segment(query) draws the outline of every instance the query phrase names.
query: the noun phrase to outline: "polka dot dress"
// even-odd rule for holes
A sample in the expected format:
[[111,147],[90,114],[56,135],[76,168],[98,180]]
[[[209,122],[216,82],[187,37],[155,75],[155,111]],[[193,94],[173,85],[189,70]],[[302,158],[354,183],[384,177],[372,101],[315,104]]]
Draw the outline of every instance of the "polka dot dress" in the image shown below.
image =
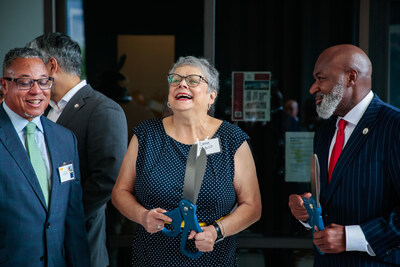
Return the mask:
[[[166,135],[161,118],[144,122],[135,128],[134,132],[139,141],[139,149],[137,161],[137,174],[135,182],[135,194],[137,199],[145,208],[150,209],[160,207],[166,210],[171,210],[177,207],[179,201],[182,197],[186,162],[191,145],[183,144]],[[238,148],[249,138],[240,128],[224,121],[215,134],[213,138],[218,138],[220,142],[221,152],[213,154],[207,156],[207,164],[204,178],[197,202],[197,216],[199,222],[205,222],[209,224],[230,213],[236,204],[236,194],[233,186],[234,168],[234,156]],[[176,237],[168,237],[161,232],[150,234],[139,224],[136,229],[133,245],[133,266],[236,266],[236,236],[231,236],[215,244],[213,252],[207,252],[197,259],[191,259],[182,254],[180,250],[180,244],[181,234]],[[188,246],[194,249],[194,242],[188,239]]]

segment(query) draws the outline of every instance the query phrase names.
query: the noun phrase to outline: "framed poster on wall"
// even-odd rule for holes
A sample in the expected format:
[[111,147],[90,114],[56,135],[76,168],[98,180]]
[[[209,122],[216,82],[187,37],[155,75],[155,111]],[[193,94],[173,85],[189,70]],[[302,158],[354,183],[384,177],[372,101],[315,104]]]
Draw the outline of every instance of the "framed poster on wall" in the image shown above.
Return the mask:
[[242,72],[236,71],[232,73],[232,95],[233,99],[232,104],[232,121],[270,121],[270,102],[271,80],[271,72]]

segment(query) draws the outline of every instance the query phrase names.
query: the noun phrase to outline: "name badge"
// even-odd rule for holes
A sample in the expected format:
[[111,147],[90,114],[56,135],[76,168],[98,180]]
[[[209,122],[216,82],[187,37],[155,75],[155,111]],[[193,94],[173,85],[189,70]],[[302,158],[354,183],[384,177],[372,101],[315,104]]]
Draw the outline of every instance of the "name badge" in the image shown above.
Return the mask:
[[197,141],[196,143],[198,144],[197,155],[198,157],[200,154],[200,152],[202,148],[204,149],[207,155],[213,154],[221,152],[219,140],[219,138],[214,138],[209,140],[207,139],[203,141]]
[[64,163],[57,169],[59,170],[60,180],[61,183],[67,182],[75,179],[73,165],[72,163]]

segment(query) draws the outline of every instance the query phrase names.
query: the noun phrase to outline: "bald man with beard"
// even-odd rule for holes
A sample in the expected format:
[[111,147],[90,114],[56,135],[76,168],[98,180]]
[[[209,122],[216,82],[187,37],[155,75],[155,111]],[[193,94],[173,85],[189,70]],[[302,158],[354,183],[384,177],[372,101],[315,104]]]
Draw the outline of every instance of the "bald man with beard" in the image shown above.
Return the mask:
[[[315,250],[315,259],[314,266],[398,266],[400,262],[400,222],[400,111],[382,101],[371,91],[371,81],[372,65],[368,57],[360,48],[347,44],[330,47],[323,51],[316,62],[313,75],[315,79],[309,93],[315,96],[318,115],[327,121],[316,130],[314,141],[314,152],[318,156],[321,170],[320,181],[321,186],[320,199],[325,230],[315,231],[313,243],[325,254],[322,255]],[[293,215],[307,227],[308,216],[302,197],[308,198],[312,195],[308,192],[301,195],[290,195],[289,206]],[[338,149],[342,151],[336,161],[332,152]],[[343,144],[337,136],[337,131],[344,132]],[[338,130],[339,125],[343,125],[342,130]]]

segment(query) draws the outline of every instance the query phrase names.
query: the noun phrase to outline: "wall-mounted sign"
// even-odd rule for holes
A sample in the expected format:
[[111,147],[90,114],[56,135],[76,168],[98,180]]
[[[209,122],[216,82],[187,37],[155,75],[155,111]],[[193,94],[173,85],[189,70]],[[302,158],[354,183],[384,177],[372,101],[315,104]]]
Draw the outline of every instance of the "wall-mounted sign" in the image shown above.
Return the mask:
[[310,182],[310,177],[311,173],[310,166],[310,159],[313,152],[313,142],[314,132],[286,132],[285,153],[285,182]]
[[270,106],[271,72],[232,72],[232,95],[233,99],[232,104],[232,121],[270,121]]

